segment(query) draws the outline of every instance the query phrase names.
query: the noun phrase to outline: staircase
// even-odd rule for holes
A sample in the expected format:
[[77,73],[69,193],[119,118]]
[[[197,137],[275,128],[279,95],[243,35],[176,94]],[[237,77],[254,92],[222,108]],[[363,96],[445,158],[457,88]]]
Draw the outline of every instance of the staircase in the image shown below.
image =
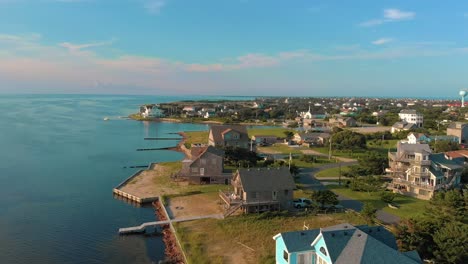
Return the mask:
[[242,207],[243,203],[239,203],[234,206],[228,208],[228,209],[224,214],[224,216],[225,218],[231,215],[235,212],[240,208]]

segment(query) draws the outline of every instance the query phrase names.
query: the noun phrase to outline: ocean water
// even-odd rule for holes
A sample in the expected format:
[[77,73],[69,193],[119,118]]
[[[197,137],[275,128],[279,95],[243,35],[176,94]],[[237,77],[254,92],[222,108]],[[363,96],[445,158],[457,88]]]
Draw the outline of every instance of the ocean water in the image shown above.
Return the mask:
[[[145,165],[151,162],[162,162],[182,159],[182,154],[171,151],[136,151],[137,148],[173,147],[178,141],[144,141],[144,137],[166,136],[173,132],[209,129],[207,125],[141,122],[117,118],[136,112],[140,104],[199,98],[137,96],[29,95],[0,96],[0,263],[156,263],[164,257],[164,245],[160,237],[129,236],[119,237],[117,229],[156,220],[152,208],[138,208],[114,198],[111,189],[137,170],[124,168],[124,166]],[[103,121],[103,117],[111,117],[110,121]]]

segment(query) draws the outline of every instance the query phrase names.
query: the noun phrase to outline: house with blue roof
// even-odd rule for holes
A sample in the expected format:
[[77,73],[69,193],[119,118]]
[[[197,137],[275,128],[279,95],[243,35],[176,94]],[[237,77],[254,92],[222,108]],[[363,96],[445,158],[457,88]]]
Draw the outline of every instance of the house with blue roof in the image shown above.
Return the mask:
[[349,224],[342,224],[324,228],[280,233],[273,237],[276,244],[276,264],[350,264],[354,263],[371,264],[389,264],[393,263],[404,264],[410,264],[423,263],[417,251],[403,252],[398,251],[395,237],[389,231],[382,227],[378,226],[371,227],[366,225],[356,226]]

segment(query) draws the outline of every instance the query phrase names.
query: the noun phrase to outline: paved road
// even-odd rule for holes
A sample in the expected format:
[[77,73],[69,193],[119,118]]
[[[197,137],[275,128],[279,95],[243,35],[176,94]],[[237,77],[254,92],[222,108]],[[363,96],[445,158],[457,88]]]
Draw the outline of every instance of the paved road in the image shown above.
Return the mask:
[[[318,168],[308,168],[302,169],[299,175],[298,182],[302,184],[304,189],[311,190],[322,190],[326,189],[322,182],[313,176],[320,171],[331,168],[342,166],[347,166],[352,165],[357,163],[355,162],[342,162],[340,163],[327,164]],[[340,204],[345,208],[354,210],[358,212],[362,210],[363,204],[362,202],[340,195],[338,195],[338,199],[340,200]],[[376,214],[377,219],[381,221],[386,224],[392,224],[400,222],[400,218],[392,214],[385,212],[379,209]],[[329,178],[334,178],[333,176]],[[327,177],[323,179],[328,179]]]

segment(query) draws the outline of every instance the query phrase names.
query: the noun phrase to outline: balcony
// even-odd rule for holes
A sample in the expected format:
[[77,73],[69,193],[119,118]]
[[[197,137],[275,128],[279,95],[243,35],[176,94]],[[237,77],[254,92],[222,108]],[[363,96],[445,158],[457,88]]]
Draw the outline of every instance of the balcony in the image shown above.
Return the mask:
[[422,166],[429,166],[431,165],[431,161],[429,160],[411,160],[410,163]]
[[415,182],[407,181],[403,179],[398,178],[394,178],[392,182],[393,184],[397,184],[404,185],[408,186],[421,188],[432,191],[437,190],[443,187],[443,185],[437,185],[433,186],[426,182]]

